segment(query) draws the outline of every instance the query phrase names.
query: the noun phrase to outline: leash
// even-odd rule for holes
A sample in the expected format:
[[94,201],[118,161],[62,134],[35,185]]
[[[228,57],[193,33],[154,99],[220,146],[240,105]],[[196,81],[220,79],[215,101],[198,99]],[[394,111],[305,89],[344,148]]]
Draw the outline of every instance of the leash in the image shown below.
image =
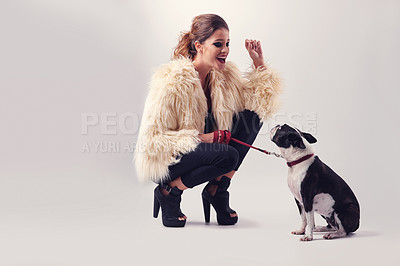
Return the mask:
[[[250,145],[246,143],[241,141],[234,138],[230,138],[230,140],[232,140],[238,143],[243,145],[257,150],[267,154],[268,155],[273,155],[279,158],[283,158],[283,156],[274,152],[270,152]],[[309,154],[295,161],[286,163],[288,167],[291,167],[304,161],[314,156],[314,154]]]
[[227,144],[231,141],[234,141],[242,145],[255,149],[268,155],[273,155],[279,158],[283,158],[283,156],[274,152],[270,152],[253,146],[241,141],[231,137],[231,132],[227,130],[219,130],[212,132],[214,133],[213,140],[214,143],[221,143]]
[[[273,155],[279,158],[285,158],[280,154],[278,154],[274,152],[270,152],[253,146],[239,140],[231,137],[231,132],[227,130],[217,130],[219,131],[214,131],[213,141],[215,144],[215,142],[227,144],[231,141],[233,141],[242,145],[255,149],[268,155]],[[297,160],[291,162],[287,162],[287,167],[291,167],[304,161],[314,156],[313,152],[312,154],[308,154],[304,156]]]
[[230,138],[230,140],[232,140],[238,143],[251,148],[255,149],[268,155],[273,155],[279,158],[283,158],[284,157],[280,154],[274,153],[276,152],[271,152],[264,150],[260,148],[255,147],[246,143],[241,141],[234,138]]

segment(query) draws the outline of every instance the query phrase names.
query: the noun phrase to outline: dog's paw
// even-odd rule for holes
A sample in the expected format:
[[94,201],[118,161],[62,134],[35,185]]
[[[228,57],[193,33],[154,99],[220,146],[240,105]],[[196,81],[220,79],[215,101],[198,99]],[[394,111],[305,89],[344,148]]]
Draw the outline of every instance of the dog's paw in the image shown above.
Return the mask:
[[343,237],[347,234],[345,232],[341,232],[337,231],[339,232],[329,233],[326,234],[322,237],[325,239],[332,239],[342,237]]
[[305,234],[305,230],[303,229],[299,229],[301,230],[292,231],[291,234],[298,235],[304,235]]
[[301,236],[300,241],[312,241],[313,240],[313,236],[309,235],[307,235],[302,237]]
[[324,235],[323,238],[326,239],[331,239],[335,238],[335,234],[333,233],[328,233]]

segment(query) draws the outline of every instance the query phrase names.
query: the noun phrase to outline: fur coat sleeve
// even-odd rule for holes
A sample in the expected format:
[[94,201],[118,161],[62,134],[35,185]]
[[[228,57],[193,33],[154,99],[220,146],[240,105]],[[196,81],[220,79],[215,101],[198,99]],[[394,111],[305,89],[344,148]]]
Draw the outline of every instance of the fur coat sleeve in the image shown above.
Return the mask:
[[195,70],[192,63],[186,59],[182,59],[172,61],[168,64],[161,66],[155,73],[152,78],[150,85],[150,89],[146,100],[137,142],[134,155],[134,159],[139,181],[147,181],[151,180],[158,183],[168,179],[169,175],[168,166],[180,162],[179,156],[194,150],[200,142],[198,134],[203,132],[204,124],[204,118],[207,113],[207,104],[206,99]]
[[243,84],[245,108],[253,111],[257,113],[261,120],[265,121],[278,110],[279,106],[279,101],[278,97],[281,92],[281,79],[276,71],[269,67],[259,67],[254,69],[246,75],[247,78]]
[[[207,111],[207,100],[192,61],[186,58],[180,58],[160,67],[153,76],[150,84],[150,88],[145,104],[134,155],[134,160],[138,177],[142,181],[153,181],[157,183],[168,180],[170,176],[168,166],[179,162],[182,155],[194,150],[200,142],[198,134],[203,133]],[[244,78],[234,64],[228,62],[224,71],[212,71],[210,77],[210,84],[213,114],[216,120],[218,129],[231,129],[233,115],[245,109],[255,111],[259,116],[261,120],[265,120],[276,111],[278,94],[280,90],[280,84],[278,76],[270,69],[261,68],[255,69]]]

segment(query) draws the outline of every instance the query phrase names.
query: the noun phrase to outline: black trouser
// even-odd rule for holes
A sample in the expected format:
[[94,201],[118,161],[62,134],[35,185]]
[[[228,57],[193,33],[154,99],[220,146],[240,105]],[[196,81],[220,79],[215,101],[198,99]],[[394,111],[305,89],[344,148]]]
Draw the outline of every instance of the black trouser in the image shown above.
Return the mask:
[[[182,182],[186,187],[190,188],[214,179],[233,170],[237,171],[250,148],[230,140],[230,144],[208,143],[200,143],[195,150],[182,156],[179,163],[169,166],[171,180],[181,177]],[[238,113],[238,117],[233,117],[233,126],[231,131],[232,137],[247,143],[252,144],[261,128],[262,124],[257,114],[253,111],[245,110]],[[205,133],[210,133],[215,129],[213,119],[209,117],[206,121]]]

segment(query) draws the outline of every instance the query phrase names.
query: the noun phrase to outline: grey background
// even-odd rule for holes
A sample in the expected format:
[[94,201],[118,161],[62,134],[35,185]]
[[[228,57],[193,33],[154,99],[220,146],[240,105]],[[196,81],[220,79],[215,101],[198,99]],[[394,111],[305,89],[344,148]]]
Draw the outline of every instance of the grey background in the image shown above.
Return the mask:
[[[400,28],[399,1],[205,1],[145,1],[43,0],[29,1],[0,1],[0,74],[1,142],[0,195],[0,265],[177,265],[302,265],[371,264],[399,265],[400,261],[396,253],[399,245],[398,220],[399,189],[398,160],[399,144],[398,105]],[[286,184],[286,167],[283,161],[251,150],[231,186],[231,204],[239,213],[239,223],[232,227],[216,226],[214,214],[210,225],[204,225],[200,198],[202,185],[184,193],[182,207],[189,219],[184,229],[163,228],[160,220],[151,217],[153,184],[139,184],[131,160],[149,81],[155,67],[168,61],[181,31],[189,29],[193,16],[204,13],[216,13],[224,17],[230,27],[231,49],[228,59],[235,62],[242,71],[247,71],[251,62],[244,47],[244,38],[261,39],[265,57],[272,66],[279,70],[285,82],[282,108],[275,118],[265,123],[254,145],[269,150],[278,151],[268,138],[268,129],[277,123],[287,122],[313,133],[319,141],[316,145],[316,153],[349,183],[361,203],[361,227],[353,237],[325,242],[319,233],[311,243],[302,243],[289,232],[297,228],[300,222],[295,204]],[[87,128],[84,115],[100,120]]]

